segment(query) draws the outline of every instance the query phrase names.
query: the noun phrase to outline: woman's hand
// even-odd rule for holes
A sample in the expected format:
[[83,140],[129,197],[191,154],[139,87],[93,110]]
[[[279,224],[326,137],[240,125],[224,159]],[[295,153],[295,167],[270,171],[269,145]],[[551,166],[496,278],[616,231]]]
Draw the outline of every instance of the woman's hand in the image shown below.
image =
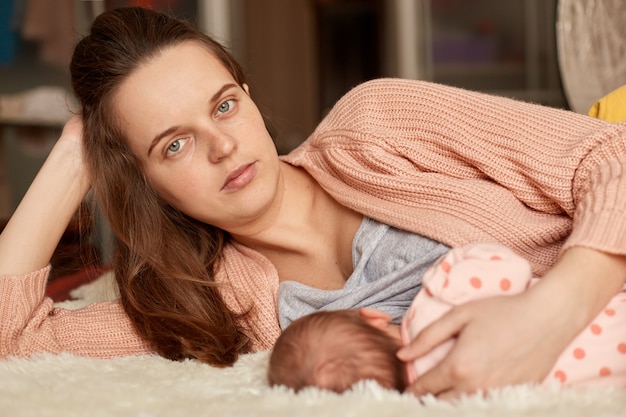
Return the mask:
[[547,375],[562,349],[566,346],[568,333],[547,323],[546,319],[551,315],[544,306],[534,304],[533,300],[523,294],[509,297],[498,297],[468,303],[454,309],[420,333],[400,356],[402,360],[410,361],[426,353],[434,347],[452,337],[457,337],[455,345],[445,359],[417,380],[407,391],[419,396],[431,393],[441,398],[454,398],[463,393],[471,393],[493,387],[528,382],[539,382]]
[[27,192],[0,236],[0,274],[23,274],[37,270],[47,265],[56,247],[70,220],[90,187],[90,183],[83,160],[82,119],[75,115],[65,125],[62,133]]
[[78,194],[82,194],[81,201],[91,186],[91,183],[84,161],[83,126],[82,117],[75,115],[67,121],[63,129],[62,133],[55,146],[52,152],[65,153],[68,161],[71,161],[73,171],[82,182]]
[[561,353],[573,339],[599,312],[626,281],[626,262],[623,257],[607,255],[590,249],[572,248],[565,252],[561,259],[543,279],[524,293],[508,297],[499,297],[472,302],[455,308],[425,329],[404,349],[397,354],[402,360],[411,361],[423,355],[439,344],[456,336],[456,343],[444,360],[419,378],[407,391],[419,396],[431,393],[445,399],[455,398],[461,395],[500,386],[541,381],[546,377]]
[[84,164],[83,153],[83,128],[82,117],[75,115],[68,120],[64,126],[61,134],[49,156],[62,153],[69,157],[68,161],[72,160],[75,169],[79,172],[81,172],[81,177],[88,181],[87,174]]

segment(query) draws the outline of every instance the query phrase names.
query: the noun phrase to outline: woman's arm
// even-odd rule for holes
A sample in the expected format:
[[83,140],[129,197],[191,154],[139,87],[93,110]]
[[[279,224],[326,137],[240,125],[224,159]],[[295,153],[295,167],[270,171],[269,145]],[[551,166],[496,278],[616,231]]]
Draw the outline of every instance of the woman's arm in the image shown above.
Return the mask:
[[530,260],[534,273],[545,278],[527,294],[473,303],[455,310],[415,342],[422,353],[448,337],[458,336],[459,342],[448,358],[422,380],[414,391],[456,394],[493,386],[541,380],[558,354],[622,285],[626,274],[622,259],[626,251],[626,124],[611,124],[566,111],[420,81],[400,80],[375,80],[356,88],[337,104],[306,143],[291,153],[288,160],[304,167],[342,204],[391,224],[441,241],[453,247],[479,241],[498,241]]
[[49,261],[70,220],[87,192],[90,184],[82,159],[82,120],[77,116],[67,122],[59,139],[0,237],[0,342],[0,358],[11,356],[23,357],[40,352],[70,352],[78,355],[107,358],[117,356],[151,353],[151,349],[136,333],[119,302],[96,303],[76,311],[54,309],[52,300],[44,296]]
[[[399,352],[399,358],[409,361],[421,356],[437,345],[452,337],[458,337],[455,347],[444,360],[416,381],[408,390],[418,396],[430,393],[446,398],[454,398],[464,393],[511,384],[542,381],[571,340],[598,314],[608,301],[626,283],[626,258],[579,247],[573,247],[565,252],[555,266],[539,282],[524,293],[513,297],[501,297],[469,303],[454,309],[437,322],[427,328],[406,348]],[[595,275],[603,280],[593,279]]]
[[0,237],[0,274],[6,275],[27,273],[41,269],[48,264],[55,249],[70,220],[87,192],[90,184],[82,159],[82,120],[76,116],[67,122],[60,137]]
[[341,99],[308,140],[285,158],[290,163],[304,167],[340,203],[398,227],[428,236],[453,247],[481,241],[496,241],[509,247],[530,261],[535,275],[542,276],[554,265],[562,249],[578,246],[626,256],[626,215],[626,177],[626,124],[613,124],[562,110],[425,82],[405,80],[375,80],[359,86]]

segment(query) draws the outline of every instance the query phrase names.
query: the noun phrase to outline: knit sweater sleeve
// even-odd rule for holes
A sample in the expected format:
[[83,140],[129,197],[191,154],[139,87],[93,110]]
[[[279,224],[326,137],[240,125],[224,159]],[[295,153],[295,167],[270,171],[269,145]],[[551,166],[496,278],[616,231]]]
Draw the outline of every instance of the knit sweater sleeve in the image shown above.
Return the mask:
[[626,253],[626,124],[612,124],[568,111],[421,81],[390,79],[369,81],[355,88],[340,100],[307,141],[286,158],[288,162],[304,167],[322,183],[329,192],[346,204],[383,221],[420,232],[454,246],[480,240],[492,239],[513,247],[526,256],[534,257],[535,262],[543,272],[559,250],[576,245],[618,254]]
[[259,253],[240,244],[234,242],[225,246],[223,255],[224,261],[216,277],[216,281],[222,284],[221,293],[229,307],[238,313],[249,312],[243,324],[247,330],[252,342],[252,351],[271,349],[275,341],[280,334],[277,311],[278,273],[269,260]]
[[153,353],[135,332],[121,305],[117,302],[108,302],[96,303],[79,310],[67,310],[54,308],[53,301],[45,296],[45,288],[50,268],[49,267],[24,275],[0,275],[0,358],[15,356],[23,357],[42,352],[49,352],[53,353],[68,352],[83,356],[105,358]]

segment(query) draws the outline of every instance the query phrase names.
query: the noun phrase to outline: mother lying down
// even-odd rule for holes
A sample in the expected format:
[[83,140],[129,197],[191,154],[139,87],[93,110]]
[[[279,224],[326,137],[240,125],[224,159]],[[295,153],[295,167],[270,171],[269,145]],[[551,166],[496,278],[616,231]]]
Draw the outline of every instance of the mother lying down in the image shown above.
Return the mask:
[[[304,143],[287,155],[279,157],[239,66],[221,46],[188,24],[143,8],[124,8],[102,14],[94,21],[90,34],[77,44],[70,67],[73,88],[82,112],[67,123],[60,138],[0,237],[0,356],[27,356],[37,352],[65,352],[102,358],[155,352],[170,359],[192,358],[215,365],[231,365],[241,353],[270,349],[280,333],[279,316],[288,322],[318,309],[370,307],[388,313],[397,324],[420,287],[419,277],[409,285],[402,281],[402,268],[418,265],[425,270],[443,251],[475,242],[500,242],[528,260],[539,282],[521,294],[471,302],[454,308],[415,337],[402,356],[410,362],[455,336],[456,342],[446,357],[407,388],[416,395],[431,393],[446,398],[481,389],[543,380],[566,347],[626,283],[626,125],[612,124],[569,112],[419,81],[384,79],[367,82],[346,94]],[[51,256],[73,213],[91,188],[116,237],[113,264],[122,299],[98,304],[76,311],[57,310],[44,294]],[[351,280],[361,256],[357,242],[393,238],[392,261]],[[378,278],[391,279],[393,285],[381,285]]]

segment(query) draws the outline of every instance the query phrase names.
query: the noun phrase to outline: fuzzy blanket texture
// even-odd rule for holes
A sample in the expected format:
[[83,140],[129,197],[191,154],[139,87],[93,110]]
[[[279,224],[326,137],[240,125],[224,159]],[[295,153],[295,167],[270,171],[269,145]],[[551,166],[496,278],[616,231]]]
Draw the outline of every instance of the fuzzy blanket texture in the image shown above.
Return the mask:
[[[232,368],[217,368],[193,361],[173,362],[153,355],[102,360],[62,354],[58,355],[43,354],[27,359],[11,359],[0,362],[0,416],[14,417],[31,416],[117,416],[273,416],[422,416],[426,417],[517,416],[585,417],[626,416],[626,390],[621,388],[586,389],[526,386],[515,386],[491,391],[484,395],[468,396],[453,404],[441,401],[429,396],[419,399],[387,390],[370,381],[363,381],[342,395],[310,388],[297,394],[282,387],[271,388],[266,384],[267,351],[243,356]],[[66,308],[78,308],[97,299],[114,297],[115,293],[101,284],[107,279],[101,279],[78,290],[73,294],[78,300],[61,304]]]

